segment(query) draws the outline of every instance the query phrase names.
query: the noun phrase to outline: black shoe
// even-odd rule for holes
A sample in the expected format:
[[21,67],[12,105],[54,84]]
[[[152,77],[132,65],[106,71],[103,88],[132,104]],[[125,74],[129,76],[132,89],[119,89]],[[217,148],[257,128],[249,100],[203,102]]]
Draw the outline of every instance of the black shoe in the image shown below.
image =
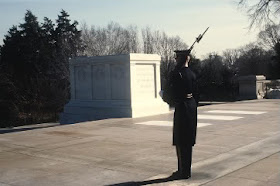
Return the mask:
[[171,180],[181,179],[181,175],[179,171],[174,171],[176,172],[173,172],[171,176],[168,178]]
[[181,179],[187,179],[191,178],[191,175],[181,175]]
[[178,171],[174,172],[173,173],[169,178],[174,180],[183,179],[188,179],[192,176],[189,174],[183,174]]

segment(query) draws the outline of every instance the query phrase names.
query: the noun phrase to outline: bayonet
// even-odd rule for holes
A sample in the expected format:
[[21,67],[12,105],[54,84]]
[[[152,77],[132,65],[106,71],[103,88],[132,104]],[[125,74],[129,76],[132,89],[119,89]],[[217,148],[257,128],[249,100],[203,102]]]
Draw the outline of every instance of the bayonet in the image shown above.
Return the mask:
[[200,41],[208,30],[209,28],[209,27],[201,34],[199,34],[199,35],[189,49],[185,50],[176,50],[173,52],[178,53],[182,53],[188,55],[190,54],[195,44],[195,43],[199,43]]
[[194,42],[190,48],[189,50],[188,48],[189,52],[190,53],[193,48],[195,44],[195,43],[199,43],[200,41],[203,37],[206,32],[208,31],[209,27],[203,32],[203,34],[199,34],[199,35]]

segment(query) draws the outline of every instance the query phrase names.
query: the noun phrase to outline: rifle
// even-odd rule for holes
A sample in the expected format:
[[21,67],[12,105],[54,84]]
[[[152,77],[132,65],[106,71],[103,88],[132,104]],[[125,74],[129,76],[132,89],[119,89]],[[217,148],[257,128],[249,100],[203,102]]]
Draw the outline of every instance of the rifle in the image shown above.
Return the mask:
[[195,43],[199,43],[201,39],[202,39],[204,35],[207,31],[209,28],[209,27],[201,34],[199,34],[199,35],[191,46],[188,50],[177,50],[173,52],[178,53],[186,53],[188,56],[190,54],[195,44]]

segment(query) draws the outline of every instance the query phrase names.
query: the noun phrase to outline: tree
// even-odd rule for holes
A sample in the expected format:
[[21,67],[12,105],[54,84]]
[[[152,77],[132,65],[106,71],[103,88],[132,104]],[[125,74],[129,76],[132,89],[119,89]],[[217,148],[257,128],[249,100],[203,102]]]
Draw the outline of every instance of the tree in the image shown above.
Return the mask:
[[0,72],[0,88],[1,86],[0,93],[0,127],[9,127],[14,126],[19,114],[18,101],[19,100],[18,97],[16,88],[13,83],[8,77],[6,74]]
[[222,71],[224,67],[223,60],[222,62],[222,57],[215,53],[210,53],[208,57],[204,61],[203,59],[202,66],[203,70],[202,71],[204,80],[205,79],[204,83],[209,84],[217,84],[219,85],[223,83]]
[[[2,99],[3,104],[8,108],[5,115],[13,116],[13,120],[10,116],[10,122],[17,118],[19,115],[15,116],[17,110],[22,111],[26,104],[29,104],[35,100],[38,96],[38,80],[40,69],[39,53],[41,44],[41,29],[36,16],[33,15],[31,11],[27,11],[24,18],[25,22],[18,26],[14,26],[9,30],[7,35],[5,35],[4,43],[1,49],[1,68],[0,72],[1,78],[1,95],[0,100]],[[14,96],[6,97],[10,94]]]
[[174,55],[174,50],[184,50],[188,48],[187,44],[184,42],[182,40],[179,36],[169,36],[163,31],[155,30],[157,31],[152,31],[150,27],[145,27],[147,28],[142,29],[142,33],[143,45],[144,46],[143,51],[145,53],[154,53],[158,54],[166,61],[173,59]]
[[113,55],[131,53],[135,53],[140,52],[139,42],[138,35],[137,26],[128,26],[127,28],[123,27],[117,23],[111,22],[105,27],[97,27],[93,26],[89,29],[85,23],[82,27],[82,39],[85,44],[85,49],[82,55],[90,56]]
[[269,24],[274,23],[274,19],[276,19],[276,21],[279,21],[280,7],[280,0],[259,0],[256,2],[255,0],[254,2],[250,0],[239,0],[239,5],[246,8],[247,9],[247,13],[249,17],[250,21],[250,28],[252,28],[254,26],[263,26]]
[[236,65],[238,69],[237,74],[240,75],[265,75],[269,77],[270,75],[268,67],[269,62],[270,64],[272,54],[268,51],[266,51],[258,45],[251,43],[242,48],[238,49],[240,50],[240,55],[237,61],[236,60]]
[[40,34],[41,30],[37,18],[33,15],[31,11],[27,11],[25,15],[25,23],[19,25],[19,29],[15,25],[10,29],[4,40],[4,44],[1,51],[2,57],[2,62],[3,69],[12,79],[12,80],[21,91],[21,94],[28,97],[36,97],[37,92],[35,88],[36,80],[39,70],[40,63],[39,62],[39,50],[41,42],[41,36]]
[[152,31],[150,27],[147,27],[143,29],[142,30],[143,48],[143,52],[149,54],[155,53],[161,56],[161,84],[163,88],[165,87],[167,82],[171,71],[173,70],[175,66],[174,51],[177,50],[184,50],[188,48],[187,44],[183,42],[181,38],[178,36],[169,36],[163,31],[155,30],[157,31]]
[[201,95],[201,100],[234,100],[236,97],[237,88],[237,84],[234,80],[235,75],[233,66],[235,54],[234,50],[228,50],[224,53],[226,53],[228,58],[221,56],[216,53],[210,53],[207,58],[201,61],[199,66],[197,75],[199,88]]
[[260,32],[258,36],[259,36],[259,43],[263,46],[270,51],[274,51],[273,52],[271,59],[273,59],[269,62],[268,67],[270,72],[269,76],[271,77],[269,78],[275,79],[280,78],[280,52],[279,48],[280,44],[280,24],[276,25],[267,25],[265,29],[261,31]]
[[[65,11],[62,11],[57,20],[57,27],[50,19],[46,18],[42,24],[37,21],[37,17],[33,15],[31,11],[27,11],[25,15],[25,22],[17,26],[13,26],[8,32],[4,39],[4,43],[1,47],[0,75],[1,77],[0,103],[3,99],[7,108],[13,108],[16,104],[20,114],[16,115],[27,121],[19,121],[32,123],[44,122],[46,117],[50,119],[49,115],[55,114],[59,113],[69,98],[69,66],[68,62],[69,58],[76,56],[81,48],[80,32],[76,27],[78,22],[71,23],[69,16]],[[13,97],[7,98],[8,92],[13,92]]]
[[277,25],[273,24],[274,25],[269,24],[271,25],[266,25],[265,29],[259,32],[258,37],[260,41],[260,45],[261,45],[267,49],[274,49],[277,43],[280,43],[280,24]]
[[278,78],[280,78],[280,42],[278,42],[274,47],[275,53],[276,51],[276,56],[274,57],[274,61],[278,62],[277,63],[278,68],[275,69],[278,69],[277,75],[278,73]]
[[274,49],[275,53],[276,54],[272,57],[272,61],[270,65],[271,79],[280,79],[280,42],[276,43],[273,49]]
[[223,62],[227,68],[231,71],[232,75],[237,75],[238,69],[237,65],[236,64],[236,63],[240,56],[241,55],[240,50],[236,49],[228,49],[224,51],[223,52],[223,56],[222,54],[223,60]]
[[72,24],[70,18],[69,20],[69,15],[66,11],[62,10],[58,16],[58,19],[56,20],[57,26],[54,32],[56,51],[57,61],[61,63],[60,68],[62,73],[60,77],[68,80],[69,78],[69,65],[68,63],[70,58],[77,56],[83,49],[83,47],[81,37],[81,31],[77,29],[78,22],[76,21],[75,20]]
[[266,48],[270,49],[274,49],[276,56],[272,57],[273,61],[267,62],[267,64],[263,64],[263,66],[270,66],[269,69],[265,71],[270,71],[269,78],[276,78],[280,77],[280,76],[275,74],[280,74],[280,55],[276,47],[279,46],[279,27],[280,21],[279,23],[280,7],[280,0],[262,0],[254,1],[252,5],[252,0],[239,0],[239,5],[246,8],[250,21],[250,30],[254,25],[261,28],[266,28],[260,32],[259,35],[260,43]]

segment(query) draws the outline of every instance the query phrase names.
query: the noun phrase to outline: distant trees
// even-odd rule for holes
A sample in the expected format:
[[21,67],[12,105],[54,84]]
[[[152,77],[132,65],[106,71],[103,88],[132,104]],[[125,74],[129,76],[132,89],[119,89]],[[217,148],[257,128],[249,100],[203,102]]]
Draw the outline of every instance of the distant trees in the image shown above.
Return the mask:
[[198,77],[198,82],[202,100],[235,100],[238,96],[238,76],[255,75],[265,75],[269,79],[280,79],[280,72],[277,60],[279,60],[278,56],[279,55],[275,56],[275,51],[271,50],[266,50],[257,43],[252,43],[237,49],[228,49],[224,51],[222,55],[211,53],[206,58],[202,60],[198,60],[192,68],[196,70],[196,73]]
[[180,50],[187,49],[187,44],[178,36],[168,36],[165,32],[157,30],[156,31],[152,31],[150,27],[145,27],[147,28],[142,29],[143,48],[143,52],[148,54],[150,53],[154,53],[159,54],[163,58],[166,60],[170,59],[174,57],[174,50]]
[[228,63],[223,56],[221,56],[216,53],[210,53],[205,59],[201,60],[197,60],[197,59],[190,63],[190,68],[196,73],[200,95],[200,100],[214,100],[221,101],[228,100],[226,101],[235,100],[236,96],[236,84],[233,80],[234,76],[234,70]]
[[268,77],[270,76],[270,73],[268,67],[271,60],[272,53],[270,51],[266,51],[262,48],[257,45],[253,44],[250,44],[240,49],[240,55],[236,62],[236,66],[238,67],[237,75],[264,75]]
[[[259,0],[255,1],[251,0],[239,0],[239,4],[246,9],[249,17],[250,23],[250,29],[254,26],[258,27],[263,30],[259,34],[259,42],[262,46],[268,50],[271,50],[269,55],[270,55],[271,59],[268,64],[269,72],[269,77],[273,79],[280,78],[280,71],[280,52],[279,54],[280,38],[279,32],[280,28],[279,26],[280,24],[279,20],[280,12],[280,0]],[[272,50],[275,54],[271,53]]]
[[274,24],[270,25],[266,25],[264,30],[261,30],[258,35],[259,43],[260,45],[266,49],[270,50],[273,49],[274,51],[274,46],[275,48],[276,44],[280,42],[280,24],[276,25],[277,24]]
[[[11,113],[19,112],[15,117],[22,123],[30,123],[43,122],[49,120],[53,120],[61,110],[69,97],[69,79],[68,62],[69,58],[77,55],[82,48],[80,31],[76,28],[78,23],[77,22],[71,23],[69,16],[63,9],[56,21],[56,26],[50,19],[45,18],[43,23],[39,23],[36,16],[30,11],[26,11],[24,22],[18,26],[13,26],[8,32],[4,39],[4,43],[0,51],[1,55],[0,68],[0,83],[1,87],[0,94],[0,105],[11,109]],[[15,121],[8,123],[1,121],[1,125],[16,125]],[[0,115],[6,115],[4,109],[0,109]]]
[[83,24],[82,29],[82,39],[85,45],[85,49],[82,54],[88,56],[114,55],[119,54],[131,53],[135,53],[140,52],[138,32],[137,27],[131,26],[125,28],[121,26],[117,23],[111,22],[105,28],[93,26],[90,28],[85,24]]
[[265,29],[260,32],[258,36],[260,45],[264,47],[266,49],[271,51],[271,55],[272,55],[271,59],[271,63],[269,65],[270,76],[273,80],[274,79],[280,78],[280,47],[280,24],[276,25],[276,24],[272,25],[266,25]]
[[85,45],[85,49],[82,54],[83,55],[91,56],[110,55],[122,54],[131,53],[135,53],[139,52],[149,54],[159,54],[162,58],[167,59],[173,58],[174,53],[173,51],[177,49],[186,49],[187,46],[182,40],[179,36],[168,36],[165,32],[156,30],[157,31],[152,31],[150,27],[143,28],[140,35],[137,27],[132,25],[124,27],[114,22],[110,22],[107,26],[103,27],[91,26],[90,28],[85,24],[82,25],[82,40]]

